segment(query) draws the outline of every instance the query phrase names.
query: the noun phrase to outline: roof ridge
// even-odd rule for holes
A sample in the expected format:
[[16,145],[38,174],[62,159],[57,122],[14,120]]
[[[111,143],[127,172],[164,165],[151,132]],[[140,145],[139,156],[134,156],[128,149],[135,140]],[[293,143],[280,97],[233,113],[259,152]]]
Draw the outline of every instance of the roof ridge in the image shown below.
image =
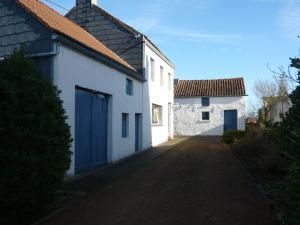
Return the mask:
[[236,80],[240,79],[242,80],[245,78],[241,77],[234,77],[232,78],[223,78],[207,79],[178,79],[178,82],[183,81],[212,81],[227,80]]
[[222,79],[200,80],[180,80],[174,87],[174,91],[175,97],[189,97],[212,96],[246,96],[244,83],[244,79],[242,78],[230,78]]

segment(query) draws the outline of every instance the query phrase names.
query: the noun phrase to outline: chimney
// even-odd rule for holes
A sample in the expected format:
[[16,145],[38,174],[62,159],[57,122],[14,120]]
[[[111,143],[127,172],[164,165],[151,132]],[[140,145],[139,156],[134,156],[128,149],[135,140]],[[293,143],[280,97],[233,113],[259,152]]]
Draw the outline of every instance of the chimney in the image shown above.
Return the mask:
[[179,80],[180,79],[174,79],[174,86],[178,84]]
[[79,6],[83,7],[81,6],[86,7],[86,6],[91,7],[93,5],[97,5],[97,0],[76,0],[76,4],[77,8]]

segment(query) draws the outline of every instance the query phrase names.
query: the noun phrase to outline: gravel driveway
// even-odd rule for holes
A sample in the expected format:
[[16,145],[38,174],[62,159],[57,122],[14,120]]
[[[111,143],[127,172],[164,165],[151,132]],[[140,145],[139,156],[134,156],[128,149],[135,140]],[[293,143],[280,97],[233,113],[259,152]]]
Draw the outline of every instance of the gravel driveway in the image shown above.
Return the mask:
[[238,162],[224,144],[218,142],[216,138],[207,138],[195,137],[185,141],[157,158],[135,168],[129,173],[123,175],[90,192],[42,223],[44,225],[197,225],[274,225],[270,208],[265,199],[259,193],[241,168]]

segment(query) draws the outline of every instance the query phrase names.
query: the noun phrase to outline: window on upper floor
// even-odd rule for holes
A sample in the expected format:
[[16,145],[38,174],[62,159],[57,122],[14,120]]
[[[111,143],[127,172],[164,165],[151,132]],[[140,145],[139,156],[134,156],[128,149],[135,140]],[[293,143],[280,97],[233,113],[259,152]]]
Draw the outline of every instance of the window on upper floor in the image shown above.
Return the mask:
[[154,104],[152,104],[152,125],[161,125],[163,124],[162,119],[162,106]]
[[164,69],[161,65],[160,67],[160,85],[163,86],[164,84]]
[[209,106],[210,105],[210,101],[209,97],[202,97],[202,106]]
[[150,62],[151,74],[151,79],[154,83],[155,79],[155,62],[153,58],[150,58]]
[[172,77],[171,73],[168,73],[168,86],[169,92],[171,90],[172,86]]
[[133,81],[127,78],[126,81],[126,94],[132,96],[133,94]]
[[207,121],[210,120],[210,113],[208,112],[202,112],[202,120],[203,120]]
[[129,114],[127,113],[122,113],[122,138],[125,138],[129,136]]
[[148,55],[146,55],[146,59],[145,66],[146,64],[145,73],[145,79],[148,80],[149,78],[150,71],[148,70],[150,70],[149,67],[150,62],[149,64],[149,59]]

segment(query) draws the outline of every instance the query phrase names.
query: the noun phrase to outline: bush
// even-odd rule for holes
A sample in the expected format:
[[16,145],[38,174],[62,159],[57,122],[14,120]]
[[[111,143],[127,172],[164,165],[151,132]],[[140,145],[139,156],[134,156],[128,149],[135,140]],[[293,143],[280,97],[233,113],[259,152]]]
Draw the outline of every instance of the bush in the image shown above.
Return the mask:
[[245,131],[231,130],[227,131],[225,131],[222,137],[222,141],[228,144],[232,144],[237,142],[240,139],[245,136]]
[[42,79],[29,60],[25,58],[23,52],[15,52],[11,57],[6,59],[0,63],[0,162],[1,167],[0,174],[0,224],[24,224],[34,214],[54,197],[55,191],[58,186],[64,180],[65,171],[69,168],[70,160],[70,153],[69,149],[71,141],[71,137],[69,127],[66,122],[66,117],[65,112],[62,106],[62,102],[59,98],[59,91],[48,82]]

